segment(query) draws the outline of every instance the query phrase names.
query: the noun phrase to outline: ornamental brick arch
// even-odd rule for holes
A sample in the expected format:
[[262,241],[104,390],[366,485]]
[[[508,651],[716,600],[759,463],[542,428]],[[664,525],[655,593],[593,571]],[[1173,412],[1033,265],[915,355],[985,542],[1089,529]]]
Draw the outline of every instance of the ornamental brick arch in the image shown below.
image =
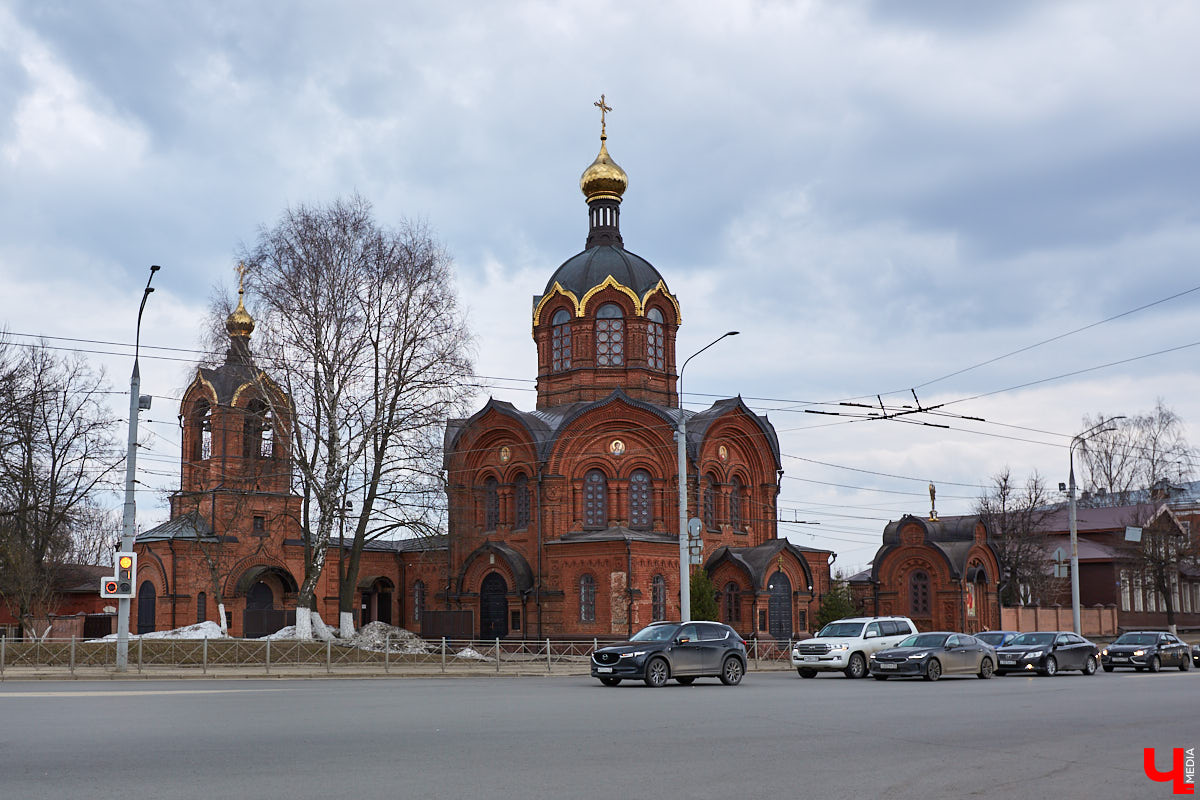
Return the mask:
[[[674,464],[675,445],[673,439],[674,426],[670,419],[628,401],[623,397],[615,396],[607,403],[571,420],[561,429],[547,460],[548,471],[571,476],[578,472],[578,465],[585,459],[612,459],[604,462],[615,465],[632,456],[638,456],[655,477],[672,474],[677,470]],[[614,457],[608,450],[613,439],[620,439],[625,446],[624,454]]]
[[532,432],[520,421],[494,407],[489,407],[472,419],[472,424],[464,427],[462,434],[447,446],[446,456],[449,469],[456,473],[472,473],[484,465],[507,466],[501,461],[500,452],[502,447],[509,447],[509,458],[507,465],[536,463],[538,455]]

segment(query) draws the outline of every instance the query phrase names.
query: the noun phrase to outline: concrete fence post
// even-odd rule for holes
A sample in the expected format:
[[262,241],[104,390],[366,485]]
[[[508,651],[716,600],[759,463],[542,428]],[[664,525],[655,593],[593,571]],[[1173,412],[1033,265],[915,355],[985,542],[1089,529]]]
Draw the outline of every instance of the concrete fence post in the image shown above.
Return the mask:
[[202,648],[202,674],[207,674],[208,648],[208,639],[207,637],[202,640],[203,643]]
[[550,640],[547,638],[545,643],[546,645],[547,663],[548,673],[552,671],[552,665],[550,644]]
[[139,674],[142,672],[143,662],[143,646],[144,640],[139,636],[138,640],[137,655],[137,670]]
[[74,676],[76,660],[76,638],[73,634],[71,638],[70,647],[70,652],[69,669],[71,674]]
[[271,654],[271,638],[265,638],[266,645],[265,650],[265,674],[270,674]]
[[441,670],[444,674],[446,667],[446,649],[447,645],[446,641],[446,637],[443,636],[441,640]]
[[390,630],[385,637],[385,660],[384,662],[385,674],[389,672],[390,658]]
[[500,641],[497,636],[495,640],[496,656],[496,672],[499,673],[500,671],[501,656],[500,647]]
[[331,673],[331,640],[326,640],[326,658],[327,674]]

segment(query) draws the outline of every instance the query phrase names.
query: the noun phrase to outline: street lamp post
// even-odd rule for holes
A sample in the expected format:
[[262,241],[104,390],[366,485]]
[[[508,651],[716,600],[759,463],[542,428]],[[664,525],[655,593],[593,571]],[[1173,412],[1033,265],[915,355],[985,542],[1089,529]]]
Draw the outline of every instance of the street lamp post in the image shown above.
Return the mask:
[[679,515],[680,567],[680,605],[681,621],[686,622],[691,620],[690,599],[690,565],[689,536],[687,526],[687,481],[686,458],[686,417],[683,404],[683,374],[688,362],[726,337],[738,335],[740,331],[728,331],[687,358],[680,368],[677,383],[679,417],[676,433],[678,466]]
[[1101,428],[1125,416],[1121,415],[1104,420],[1072,438],[1069,448],[1069,483],[1068,487],[1070,544],[1071,548],[1071,585],[1073,629],[1077,635],[1081,635],[1080,597],[1077,526],[1076,487],[1073,466],[1073,454],[1075,447],[1092,436],[1114,430],[1115,427]]
[[[140,304],[135,332],[135,359],[131,375],[124,504],[121,551],[131,551],[134,545],[136,512],[135,489],[138,412],[144,407],[149,409],[149,397],[144,404],[140,395],[140,373],[139,366],[140,326],[143,313],[148,297],[154,290],[150,285],[154,275],[161,267],[153,264]],[[121,597],[118,601],[117,649],[115,667],[117,671],[126,671],[128,663],[130,597]],[[132,584],[136,587],[136,575]]]

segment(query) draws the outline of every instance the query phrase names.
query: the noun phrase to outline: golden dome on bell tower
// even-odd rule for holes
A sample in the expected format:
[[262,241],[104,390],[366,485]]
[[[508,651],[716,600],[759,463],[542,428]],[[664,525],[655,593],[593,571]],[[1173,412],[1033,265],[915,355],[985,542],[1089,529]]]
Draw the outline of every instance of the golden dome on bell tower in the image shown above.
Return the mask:
[[239,277],[239,301],[236,309],[226,319],[226,329],[231,337],[249,337],[254,330],[255,322],[244,307],[243,299],[244,291],[244,276],[247,270],[244,264],[240,263],[238,267]]
[[628,174],[613,161],[606,148],[606,128],[605,113],[613,110],[605,102],[603,93],[600,100],[593,104],[601,109],[602,119],[601,148],[596,158],[581,175],[580,187],[589,204],[594,200],[608,199],[619,203],[628,185]]

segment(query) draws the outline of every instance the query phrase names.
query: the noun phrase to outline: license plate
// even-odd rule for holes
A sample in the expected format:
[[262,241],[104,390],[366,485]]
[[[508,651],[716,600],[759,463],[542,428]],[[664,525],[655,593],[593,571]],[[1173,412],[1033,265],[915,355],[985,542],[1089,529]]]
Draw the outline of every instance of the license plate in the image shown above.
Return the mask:
[[816,656],[805,656],[802,661],[809,662],[816,662],[820,659]]
[[614,670],[610,667],[597,667],[597,673],[610,673]]
[[1129,659],[1125,657],[1113,657],[1112,661],[1117,662],[1127,662]]
[[1016,661],[1010,660],[1005,660],[1003,659],[999,661],[1003,665],[1014,665]]
[[880,669],[885,670],[894,670],[897,668],[897,664],[884,662],[879,664]]

